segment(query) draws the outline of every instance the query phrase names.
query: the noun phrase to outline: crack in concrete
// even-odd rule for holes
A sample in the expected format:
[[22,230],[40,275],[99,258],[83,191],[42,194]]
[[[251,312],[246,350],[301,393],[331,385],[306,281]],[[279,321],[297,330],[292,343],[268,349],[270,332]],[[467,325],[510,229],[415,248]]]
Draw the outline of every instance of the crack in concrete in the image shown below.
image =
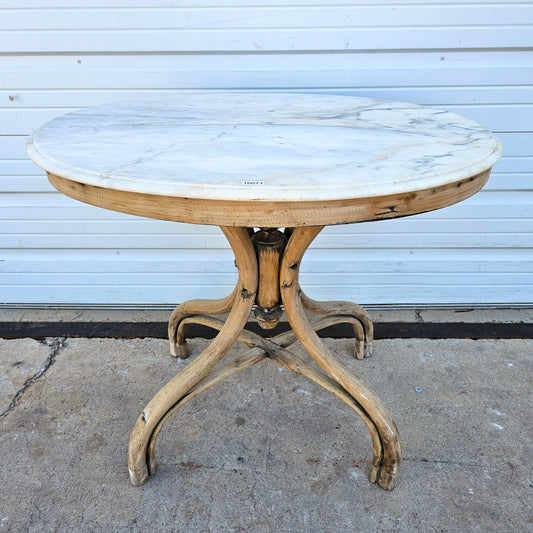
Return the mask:
[[422,312],[422,310],[420,309],[416,309],[414,313],[415,315],[415,321],[418,323],[424,323],[424,320],[421,314]]
[[18,390],[6,410],[0,413],[0,420],[4,419],[10,412],[14,410],[23,394],[38,380],[43,376],[54,363],[58,354],[65,345],[66,337],[63,336],[44,341],[50,349],[50,351],[42,368],[31,377],[24,381],[22,388]]
[[442,464],[448,464],[456,466],[462,466],[480,468],[486,468],[488,465],[474,463],[449,460],[442,459],[442,460],[437,459],[433,459],[410,457],[403,457],[401,461],[407,462],[407,461],[427,463]]

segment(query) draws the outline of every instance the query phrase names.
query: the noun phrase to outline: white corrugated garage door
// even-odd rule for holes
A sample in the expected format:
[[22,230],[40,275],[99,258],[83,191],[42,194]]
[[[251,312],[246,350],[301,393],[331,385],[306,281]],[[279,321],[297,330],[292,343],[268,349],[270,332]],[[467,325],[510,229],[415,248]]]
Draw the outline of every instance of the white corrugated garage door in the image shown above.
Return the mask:
[[2,0],[0,8],[0,303],[153,304],[176,303],[192,297],[211,297],[228,293],[236,278],[231,253],[218,228],[191,226],[137,218],[82,205],[55,192],[25,154],[23,141],[33,128],[60,114],[89,105],[169,91],[206,89],[285,90],[339,93],[408,101],[448,109],[476,120],[496,133],[504,145],[504,154],[484,191],[463,203],[432,213],[392,221],[328,228],[317,238],[302,267],[302,281],[311,297],[352,299],[362,303],[504,304],[533,302],[533,236],[533,3],[385,1],[363,2],[300,0],[229,1],[53,0]]

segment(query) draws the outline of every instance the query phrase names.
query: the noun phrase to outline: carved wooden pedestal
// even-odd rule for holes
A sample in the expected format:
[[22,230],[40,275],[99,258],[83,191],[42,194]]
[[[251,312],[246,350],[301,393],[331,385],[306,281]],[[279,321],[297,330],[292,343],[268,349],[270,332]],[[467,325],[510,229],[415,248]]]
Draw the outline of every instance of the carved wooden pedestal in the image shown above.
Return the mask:
[[[299,269],[304,252],[324,226],[289,228],[283,233],[273,227],[254,231],[248,228],[221,227],[234,252],[239,273],[238,283],[231,295],[219,300],[193,300],[185,302],[175,309],[169,322],[169,337],[171,353],[180,358],[187,358],[186,328],[189,323],[203,324],[220,331],[209,346],[160,390],[141,413],[131,435],[128,454],[130,478],[134,485],[142,485],[156,469],[154,450],[157,436],[164,423],[180,406],[221,380],[266,358],[307,377],[334,394],[351,407],[363,420],[370,431],[373,447],[373,461],[369,479],[389,491],[396,485],[401,459],[401,446],[396,426],[386,407],[376,394],[369,388],[340,361],[336,360],[315,332],[330,325],[347,322],[353,325],[355,336],[355,358],[360,359],[371,355],[373,332],[372,322],[362,307],[349,302],[317,302],[310,299],[301,291],[298,280]],[[254,305],[257,321],[265,330],[275,327],[284,310],[292,331],[267,339],[244,329]],[[216,365],[238,339],[249,348],[224,364]],[[296,356],[285,348],[298,340],[317,365]],[[213,315],[230,312],[225,323]],[[310,322],[305,311],[318,316]]]

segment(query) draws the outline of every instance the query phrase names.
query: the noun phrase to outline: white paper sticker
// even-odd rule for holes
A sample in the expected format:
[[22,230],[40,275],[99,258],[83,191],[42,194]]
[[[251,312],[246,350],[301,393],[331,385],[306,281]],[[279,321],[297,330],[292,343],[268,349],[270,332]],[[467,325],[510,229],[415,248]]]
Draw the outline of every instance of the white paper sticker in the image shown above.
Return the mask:
[[262,180],[242,180],[242,185],[249,186],[260,186],[264,185],[264,181]]

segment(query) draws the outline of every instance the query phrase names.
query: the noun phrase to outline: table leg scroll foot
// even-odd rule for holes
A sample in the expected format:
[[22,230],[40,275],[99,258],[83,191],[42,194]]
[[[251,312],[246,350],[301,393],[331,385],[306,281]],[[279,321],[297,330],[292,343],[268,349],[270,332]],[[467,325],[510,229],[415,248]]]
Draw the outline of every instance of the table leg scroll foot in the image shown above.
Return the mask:
[[390,490],[395,485],[390,483],[385,486],[381,483],[381,474],[384,464],[383,444],[380,433],[373,420],[353,395],[352,395],[332,377],[322,370],[314,367],[307,362],[300,359],[286,350],[279,350],[269,355],[272,359],[290,370],[306,377],[332,393],[343,401],[359,415],[369,430],[372,439],[373,451],[373,458],[371,471],[369,475],[370,482],[376,482],[381,486]]
[[[372,426],[377,433],[377,440],[373,435],[374,451],[374,463],[370,476],[370,480],[379,484],[382,488],[390,490],[396,485],[401,459],[401,447],[399,435],[396,425],[384,403],[371,389],[342,362],[335,359],[323,341],[319,338],[305,314],[298,280],[299,268],[304,252],[322,227],[301,227],[295,229],[287,245],[281,266],[280,277],[281,295],[287,318],[293,330],[304,349],[321,368],[350,395],[365,416],[361,416],[373,434]],[[375,443],[379,440],[379,446]]]
[[365,309],[361,306],[352,302],[344,301],[316,301],[310,298],[301,291],[300,296],[302,304],[304,310],[311,313],[337,317],[339,319],[334,323],[351,323],[354,329],[354,335],[356,340],[355,359],[361,359],[371,356],[372,352],[373,330],[373,324],[371,319]]
[[170,344],[170,352],[173,357],[180,359],[187,359],[189,356],[188,346],[186,341],[182,342],[184,343],[172,342]]
[[387,465],[373,466],[369,478],[370,481],[377,484],[382,488],[386,490],[393,490],[397,484],[399,473],[399,465],[395,464],[396,465]]
[[[360,361],[369,355],[365,355],[368,345],[365,339],[365,335],[363,327],[360,321],[356,318],[352,316],[334,314],[336,315],[328,315],[317,321],[313,321],[311,324],[314,331],[318,331],[324,327],[328,327],[337,324],[347,323],[351,325],[354,331],[355,348],[354,353],[354,357]],[[323,321],[328,324],[326,326],[321,326],[317,327]],[[327,319],[327,321],[323,320]]]
[[184,302],[175,308],[170,318],[168,326],[168,334],[171,356],[183,359],[189,357],[185,336],[186,332],[184,327],[180,328],[180,325],[183,319],[191,315],[198,314],[219,314],[226,313],[230,311],[235,300],[237,291],[237,286],[230,294],[224,298],[211,300],[209,299],[195,299]]

